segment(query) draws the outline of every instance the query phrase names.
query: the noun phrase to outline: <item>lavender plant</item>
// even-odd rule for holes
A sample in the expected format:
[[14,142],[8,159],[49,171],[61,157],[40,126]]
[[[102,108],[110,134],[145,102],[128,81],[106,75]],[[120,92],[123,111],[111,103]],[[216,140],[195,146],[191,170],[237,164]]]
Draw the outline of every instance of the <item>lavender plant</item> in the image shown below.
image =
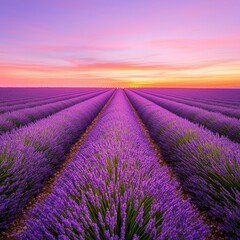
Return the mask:
[[54,173],[65,157],[72,144],[79,138],[81,134],[99,112],[112,94],[113,89],[89,100],[78,104],[64,110],[48,118],[39,121],[0,137],[0,225],[0,229],[6,228],[12,221],[15,217],[23,208],[29,199],[39,192],[44,185],[46,180]]
[[154,151],[150,146],[132,110],[127,101],[123,91],[118,91],[114,98],[99,120],[97,124],[79,149],[71,163],[66,167],[65,171],[54,184],[51,194],[31,211],[27,219],[26,228],[21,234],[16,233],[17,239],[112,239],[135,239],[200,239],[205,239],[209,232],[209,228],[205,225],[195,209],[191,205],[189,199],[183,199],[179,191],[179,185],[175,178],[171,177],[167,167],[160,165],[159,160]]
[[100,94],[104,92],[104,91],[100,92],[95,92],[91,93],[71,99],[64,100],[57,102],[50,103],[33,107],[29,107],[11,112],[7,112],[1,115],[0,116],[0,134],[2,134],[15,128],[17,128],[28,124],[34,121],[41,119],[58,112],[68,107],[70,107],[83,101],[85,101]]
[[222,230],[226,235],[228,239],[240,239],[240,213],[239,209],[240,205],[240,149],[239,144],[236,144],[223,137],[217,136],[205,129],[177,116],[142,97],[128,90],[127,95],[145,123],[149,130],[152,136],[158,143],[167,161],[171,164],[182,183],[183,189],[191,195],[193,202],[206,211],[212,218],[218,222]]
[[[210,105],[206,103],[202,103],[200,102],[177,98],[172,96],[164,95],[163,98],[175,101],[176,102],[186,104],[190,106],[196,107],[212,112],[217,112],[227,116],[230,117],[238,119],[240,118],[240,110],[239,108],[240,102],[239,98],[238,101],[236,102],[237,106],[237,109],[236,107],[234,108],[229,107],[229,105],[225,106],[219,106],[215,104],[216,105]],[[211,99],[211,97],[209,100],[210,103]],[[231,103],[233,102],[232,100]]]
[[199,108],[172,101],[166,99],[153,96],[149,94],[145,94],[139,91],[135,91],[135,92],[149,100],[170,111],[176,114],[181,117],[185,118],[195,123],[201,124],[203,126],[214,132],[227,137],[235,142],[240,143],[240,120],[233,118],[228,117],[220,113],[214,112],[210,112],[206,110]]
[[238,106],[239,109],[240,99],[240,90],[238,89],[220,89],[212,88],[214,89],[186,88],[180,88],[182,89],[174,88],[170,89],[160,88],[142,88],[138,90],[148,93],[153,94],[157,96],[167,97],[172,100],[182,99],[186,100],[190,100],[192,103],[197,102],[201,102],[206,103],[209,105],[216,105],[223,104],[223,106],[233,108]]
[[98,93],[103,92],[104,89],[98,90],[89,89],[85,90],[80,89],[78,94],[67,94],[58,96],[51,96],[39,98],[34,98],[20,99],[7,103],[9,102],[7,102],[0,104],[0,114],[7,112],[10,112],[15,111],[21,109],[34,107],[46,104],[59,102],[60,101],[72,99],[82,96],[89,93],[100,92]]

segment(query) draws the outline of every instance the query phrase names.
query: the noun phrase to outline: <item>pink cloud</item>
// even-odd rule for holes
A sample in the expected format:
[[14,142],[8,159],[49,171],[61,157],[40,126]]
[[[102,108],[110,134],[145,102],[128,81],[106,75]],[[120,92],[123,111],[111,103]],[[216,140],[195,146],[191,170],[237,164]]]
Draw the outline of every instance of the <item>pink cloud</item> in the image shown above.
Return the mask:
[[33,45],[23,46],[20,48],[25,49],[39,51],[44,51],[49,52],[47,51],[60,52],[72,51],[91,50],[101,51],[104,50],[120,50],[132,48],[135,46],[128,43],[123,43],[113,42],[108,44],[107,42],[105,43],[96,44],[76,45],[72,45],[68,44],[64,45]]
[[125,70],[156,71],[175,71],[188,70],[201,69],[213,66],[220,65],[224,65],[239,66],[239,61],[235,60],[221,60],[207,61],[202,64],[181,64],[183,65],[175,64],[146,64],[138,62],[133,62],[121,61],[111,62],[99,61],[96,59],[90,58],[83,59],[85,58],[71,58],[67,60],[71,63],[71,65],[61,66],[57,65],[35,64],[22,64],[4,63],[0,63],[0,72],[13,72],[17,70],[25,70],[47,72],[61,72],[70,71],[74,72],[79,71],[83,73],[86,72],[97,71],[120,70],[118,71]]
[[181,49],[199,50],[203,49],[222,48],[226,49],[233,48],[237,50],[240,50],[240,37],[236,38],[231,38],[201,39],[192,39],[188,38],[180,39],[176,39],[172,38],[168,39],[155,39],[147,42],[145,46],[152,48],[160,48],[158,47]]

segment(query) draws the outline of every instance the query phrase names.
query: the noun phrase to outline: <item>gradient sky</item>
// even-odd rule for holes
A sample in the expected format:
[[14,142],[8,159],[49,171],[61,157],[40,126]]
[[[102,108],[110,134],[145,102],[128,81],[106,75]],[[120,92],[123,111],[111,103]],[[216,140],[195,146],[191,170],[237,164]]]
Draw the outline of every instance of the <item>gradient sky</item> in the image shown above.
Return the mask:
[[0,86],[89,86],[132,87],[240,87],[240,0],[234,0],[1,0],[0,13]]

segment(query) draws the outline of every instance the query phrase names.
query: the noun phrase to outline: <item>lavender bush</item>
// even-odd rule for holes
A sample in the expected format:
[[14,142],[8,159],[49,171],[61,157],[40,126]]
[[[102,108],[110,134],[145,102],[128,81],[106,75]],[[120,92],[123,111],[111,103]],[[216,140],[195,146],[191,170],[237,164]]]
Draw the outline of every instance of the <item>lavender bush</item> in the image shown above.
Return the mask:
[[177,88],[168,89],[162,88],[164,89],[158,88],[145,88],[141,89],[138,90],[140,90],[147,93],[152,93],[152,94],[160,96],[165,97],[165,96],[171,98],[171,100],[175,100],[179,99],[190,100],[193,104],[196,100],[196,102],[201,102],[206,103],[212,105],[216,105],[223,104],[223,106],[228,107],[238,107],[239,109],[240,101],[240,89],[203,89],[187,88],[175,89]]
[[87,91],[95,91],[99,89],[95,88],[61,88],[49,87],[51,88],[45,87],[41,88],[29,87],[20,87],[22,88],[16,87],[8,87],[6,88],[0,88],[0,106],[8,106],[17,104],[22,103],[27,103],[31,101],[40,101],[44,99],[49,99],[53,97],[58,97],[77,94]]
[[99,112],[112,94],[114,90],[110,90],[100,95],[66,109],[54,115],[7,134],[0,137],[0,204],[0,229],[6,228],[12,221],[15,217],[22,209],[30,198],[39,192],[44,185],[46,180],[53,174],[64,159],[67,152],[71,146]]
[[127,93],[128,97],[140,115],[150,132],[152,136],[158,143],[165,157],[174,169],[182,183],[184,190],[190,194],[194,203],[202,209],[206,210],[209,215],[218,222],[223,231],[229,239],[240,239],[240,213],[239,209],[240,205],[240,149],[239,144],[236,144],[223,137],[217,136],[205,129],[177,116],[142,97],[128,90]]
[[0,116],[0,134],[2,134],[15,128],[17,128],[28,124],[32,122],[46,117],[62,110],[68,107],[70,107],[83,101],[85,101],[100,94],[104,92],[104,91],[100,92],[95,92],[87,94],[71,99],[64,100],[57,102],[50,103],[43,105],[36,106],[31,108],[31,107],[18,110],[12,112],[8,112],[1,115]]
[[210,112],[206,110],[199,108],[176,102],[162,98],[153,96],[152,95],[143,93],[139,91],[134,91],[138,94],[153,102],[166,109],[176,114],[181,117],[185,118],[195,123],[201,124],[203,126],[214,132],[227,137],[235,142],[240,143],[240,120],[233,118],[231,118],[216,112]]
[[[209,105],[219,106],[231,108],[235,109],[239,109],[239,107],[240,101],[228,100],[221,99],[217,100],[215,100],[210,96],[207,98],[192,97],[184,96],[179,97],[174,96],[164,95],[163,98],[166,96],[167,98],[168,99],[176,101],[180,99],[181,100],[185,100],[189,101],[189,106],[191,102],[192,103],[194,104],[194,102],[201,103]],[[157,95],[156,93],[156,96],[160,96],[162,95]]]
[[10,112],[15,111],[21,109],[34,107],[39,106],[46,104],[54,103],[65,100],[72,99],[82,96],[89,93],[100,92],[98,93],[103,92],[104,88],[103,90],[95,90],[89,89],[85,90],[79,90],[79,93],[77,94],[68,94],[57,96],[53,96],[42,98],[36,98],[38,99],[33,98],[21,100],[22,99],[8,103],[3,104],[3,102],[0,106],[0,114],[7,112]]
[[[205,103],[201,103],[196,101],[181,99],[175,97],[164,95],[166,96],[161,96],[164,97],[166,99],[172,100],[176,102],[186,104],[195,107],[201,108],[207,110],[207,111],[216,112],[223,114],[227,116],[239,119],[240,117],[240,110],[239,105],[240,107],[240,101],[238,101],[237,108],[231,108],[228,106],[208,105],[210,104]],[[211,99],[209,99],[209,102],[211,102]]]
[[167,167],[160,165],[154,151],[150,146],[132,110],[127,101],[123,91],[118,91],[114,98],[99,120],[97,124],[82,145],[74,158],[54,185],[52,191],[45,200],[37,205],[31,212],[26,225],[26,229],[20,234],[16,234],[17,239],[50,239],[107,239],[111,240],[124,239],[182,239],[197,240],[205,239],[209,232],[209,228],[204,224],[196,211],[192,207],[188,199],[184,200],[178,190],[179,186],[178,182],[170,176]]

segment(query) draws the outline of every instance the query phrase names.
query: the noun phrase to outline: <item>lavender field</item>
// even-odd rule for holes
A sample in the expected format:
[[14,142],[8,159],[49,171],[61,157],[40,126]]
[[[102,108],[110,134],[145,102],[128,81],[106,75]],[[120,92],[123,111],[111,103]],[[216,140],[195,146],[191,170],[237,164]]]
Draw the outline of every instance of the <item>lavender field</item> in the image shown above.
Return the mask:
[[91,88],[0,88],[0,239],[58,240],[79,239],[139,240],[143,239],[180,240],[197,240],[240,239],[240,90],[234,89],[161,89],[141,88],[129,89]]

